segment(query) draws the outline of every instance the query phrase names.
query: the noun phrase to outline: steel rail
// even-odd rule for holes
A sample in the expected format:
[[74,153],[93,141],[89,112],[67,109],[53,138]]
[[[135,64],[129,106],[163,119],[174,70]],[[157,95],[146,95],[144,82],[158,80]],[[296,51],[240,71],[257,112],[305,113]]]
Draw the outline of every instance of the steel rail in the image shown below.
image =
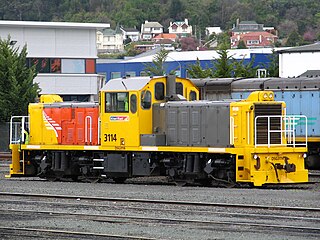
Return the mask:
[[[167,208],[163,209],[159,208],[150,208],[121,206],[121,209],[140,210],[156,211],[167,212],[173,212],[205,214],[216,214],[230,216],[235,216],[240,215],[246,217],[252,217],[280,219],[302,220],[319,221],[320,223],[320,218],[313,217],[297,216],[290,216],[270,214],[262,214],[264,215],[251,213],[225,212],[219,211],[197,210],[189,210],[173,208]],[[120,206],[102,205],[95,205],[77,202],[76,203],[56,202],[35,201],[21,200],[14,200],[0,199],[0,203],[12,202],[12,203],[35,204],[43,204],[59,206],[76,207],[106,208],[111,208],[118,209]]]
[[[45,214],[51,216],[57,215],[64,216],[73,216],[82,217],[85,219],[93,220],[97,222],[110,222],[110,219],[118,219],[125,220],[127,219],[137,221],[137,220],[150,222],[149,221],[165,223],[177,223],[196,224],[192,226],[203,225],[214,225],[212,224],[218,225],[239,226],[263,228],[270,228],[282,230],[286,229],[287,230],[298,232],[302,231],[304,232],[306,231],[320,234],[320,228],[289,225],[283,225],[269,224],[246,222],[227,221],[209,220],[195,220],[189,219],[169,218],[151,217],[133,216],[125,215],[127,216],[111,215],[90,214],[82,213],[75,213],[52,211],[45,211],[23,210],[17,210],[11,209],[7,211],[14,212]],[[98,219],[91,219],[96,218]]]
[[1,231],[2,230],[13,231],[25,231],[32,232],[51,233],[57,234],[74,235],[88,237],[102,237],[109,238],[128,239],[134,239],[151,240],[155,240],[156,238],[139,237],[133,236],[120,235],[112,234],[95,233],[89,232],[68,231],[56,230],[52,229],[26,228],[10,227],[0,226]]
[[180,201],[162,200],[137,199],[123,198],[98,197],[90,196],[82,196],[78,195],[76,196],[68,195],[44,194],[24,193],[20,193],[0,192],[0,196],[8,196],[29,197],[46,198],[67,199],[82,200],[101,201],[124,202],[148,203],[164,204],[171,205],[183,205],[200,206],[223,207],[242,208],[261,209],[265,209],[295,211],[307,211],[320,212],[320,208],[304,207],[280,206],[255,205],[251,204],[243,204],[221,203],[197,202]]

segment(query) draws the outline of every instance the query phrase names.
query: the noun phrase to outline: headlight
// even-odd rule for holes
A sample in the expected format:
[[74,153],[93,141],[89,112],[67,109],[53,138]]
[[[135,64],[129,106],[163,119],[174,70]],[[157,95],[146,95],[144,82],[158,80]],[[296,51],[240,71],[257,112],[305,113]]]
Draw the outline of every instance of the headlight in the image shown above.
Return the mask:
[[263,98],[266,99],[268,98],[268,94],[266,93],[264,93]]
[[256,154],[254,154],[253,158],[256,160],[260,157]]
[[273,93],[270,93],[269,96],[270,99],[273,99]]
[[303,156],[303,158],[307,158],[307,153],[305,153],[301,156]]

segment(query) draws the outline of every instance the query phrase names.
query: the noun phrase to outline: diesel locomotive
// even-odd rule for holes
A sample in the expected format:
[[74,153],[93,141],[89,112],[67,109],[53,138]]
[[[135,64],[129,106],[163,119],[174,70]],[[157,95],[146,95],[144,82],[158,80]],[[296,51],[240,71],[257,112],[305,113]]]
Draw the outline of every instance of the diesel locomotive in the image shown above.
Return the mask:
[[[256,91],[266,90],[274,92],[274,97],[276,101],[284,101],[286,104],[286,113],[289,115],[301,114],[307,116],[307,122],[301,122],[296,127],[296,141],[300,143],[307,142],[308,150],[308,155],[306,159],[306,165],[308,169],[320,169],[320,128],[318,127],[320,124],[320,78],[316,76],[292,78],[244,78],[234,79],[230,78],[226,79],[194,79],[193,82],[198,88],[202,99],[211,100],[217,100],[226,98],[231,99],[245,99],[249,96],[251,92]],[[305,123],[309,126],[306,128]]]
[[37,176],[48,179],[69,178],[75,180],[83,179],[94,180],[107,178],[122,183],[128,178],[144,176],[167,176],[169,180],[178,184],[193,183],[206,185],[225,184],[248,184],[254,186],[273,184],[304,183],[308,181],[308,173],[304,165],[307,149],[306,142],[296,142],[295,134],[297,124],[306,121],[306,117],[298,115],[290,116],[285,114],[286,106],[284,102],[274,101],[274,93],[270,91],[254,91],[243,100],[221,100],[217,101],[199,100],[199,90],[191,80],[169,75],[160,77],[139,77],[112,79],[100,90],[99,103],[64,102],[58,95],[42,95],[39,103],[29,104],[29,115],[12,117],[10,145],[12,152],[12,161],[8,177],[27,176]]

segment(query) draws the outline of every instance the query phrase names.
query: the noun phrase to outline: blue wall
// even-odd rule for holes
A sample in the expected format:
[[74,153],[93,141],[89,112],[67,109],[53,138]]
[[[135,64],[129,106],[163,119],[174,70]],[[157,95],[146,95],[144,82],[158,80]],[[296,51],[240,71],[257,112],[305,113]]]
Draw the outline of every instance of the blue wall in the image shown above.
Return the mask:
[[[139,62],[120,62],[116,63],[97,63],[96,68],[97,73],[105,75],[107,81],[111,79],[111,72],[120,72],[120,77],[124,77],[126,74],[126,72],[135,72],[135,76],[140,76],[140,74],[145,68],[145,63]],[[187,76],[187,70],[190,65],[196,64],[196,60],[189,60],[183,61],[179,60],[181,61],[176,61],[166,62],[167,75],[171,70],[179,71],[181,65],[181,75],[179,76],[186,78]],[[257,66],[260,68],[264,68],[268,65],[270,61],[269,56],[272,54],[262,53],[251,53],[249,58],[244,60],[245,64],[249,63],[254,56],[254,67]],[[213,60],[200,60],[201,68],[209,68],[213,67]]]

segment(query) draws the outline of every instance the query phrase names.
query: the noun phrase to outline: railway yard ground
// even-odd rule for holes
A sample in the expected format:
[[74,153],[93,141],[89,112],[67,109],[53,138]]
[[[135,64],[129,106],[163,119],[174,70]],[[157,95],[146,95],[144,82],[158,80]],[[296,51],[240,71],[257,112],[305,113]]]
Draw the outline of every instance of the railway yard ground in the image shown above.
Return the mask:
[[153,179],[149,182],[145,179],[129,180],[126,184],[70,182],[65,181],[57,182],[52,182],[35,178],[4,178],[9,169],[9,161],[1,160],[0,167],[0,239],[152,239],[320,239],[320,183],[319,172],[313,171],[310,176],[311,184],[257,188],[211,188],[191,186],[180,187],[171,184],[163,184],[164,179]]

